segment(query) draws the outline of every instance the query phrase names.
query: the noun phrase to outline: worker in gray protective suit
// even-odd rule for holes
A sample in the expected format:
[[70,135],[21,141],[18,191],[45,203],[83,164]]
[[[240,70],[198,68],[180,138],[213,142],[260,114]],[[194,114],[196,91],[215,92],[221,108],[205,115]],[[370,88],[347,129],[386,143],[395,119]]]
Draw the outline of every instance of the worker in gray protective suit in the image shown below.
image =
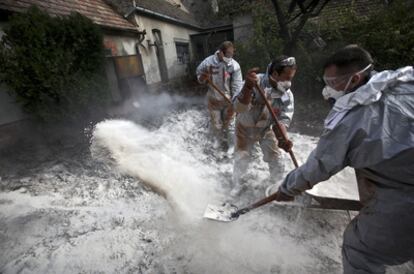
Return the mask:
[[[241,69],[237,61],[233,60],[234,46],[230,41],[225,41],[220,46],[218,50],[212,55],[206,58],[197,68],[196,72],[198,80],[202,84],[206,83],[208,78],[230,99],[234,94],[239,92],[243,84]],[[234,117],[234,112],[232,107],[225,98],[210,85],[207,94],[207,103],[210,116],[210,127],[214,135],[225,152],[228,148],[228,129]]]
[[325,121],[325,128],[315,149],[303,165],[289,173],[278,190],[277,201],[287,201],[318,183],[327,179],[347,166],[355,167],[361,201],[364,206],[357,217],[352,220],[345,231],[342,249],[344,273],[385,273],[385,265],[399,265],[414,258],[414,78],[414,70],[412,66],[404,67],[394,71],[373,72],[373,61],[369,53],[357,46],[352,45],[339,50],[328,59],[324,67],[325,88],[344,93],[336,102]]
[[236,137],[235,154],[233,176],[233,188],[232,195],[235,196],[246,186],[244,177],[250,158],[250,156],[253,146],[258,142],[263,153],[263,160],[269,164],[270,179],[282,179],[283,171],[283,164],[280,158],[281,154],[278,146],[288,151],[292,145],[288,139],[286,143],[278,142],[272,127],[275,123],[262,97],[255,87],[256,83],[264,90],[265,94],[277,117],[282,128],[285,133],[290,124],[294,110],[294,97],[290,89],[292,80],[296,72],[296,62],[294,57],[280,56],[269,65],[265,74],[260,74],[256,75],[256,70],[250,70],[246,77],[246,80],[242,90],[233,97],[233,105],[237,114],[235,133]]

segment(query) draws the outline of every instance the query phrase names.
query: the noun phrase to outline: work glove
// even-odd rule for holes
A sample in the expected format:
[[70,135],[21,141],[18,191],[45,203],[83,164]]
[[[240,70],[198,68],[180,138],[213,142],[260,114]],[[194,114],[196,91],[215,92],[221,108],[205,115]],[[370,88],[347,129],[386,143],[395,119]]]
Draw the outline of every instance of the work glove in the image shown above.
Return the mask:
[[286,194],[284,193],[280,190],[279,189],[276,193],[276,198],[275,200],[280,202],[285,201],[293,201],[294,199],[294,197]]
[[278,147],[282,149],[287,152],[290,152],[293,146],[293,143],[287,137],[287,131],[286,126],[282,123],[279,122],[279,127],[282,131],[283,132],[279,132],[278,128],[274,124],[272,127],[278,141]]
[[278,147],[282,149],[287,152],[290,152],[293,146],[292,140],[291,142],[289,139],[285,139],[283,140],[278,140]]
[[211,76],[210,73],[206,72],[204,72],[200,74],[199,78],[199,82],[201,83],[205,83],[205,82],[208,78],[209,80]]
[[245,76],[245,80],[244,85],[241,91],[241,95],[239,97],[239,101],[244,104],[248,104],[250,102],[252,95],[253,88],[255,87],[258,80],[257,75],[259,68],[256,67],[249,70]]
[[273,108],[273,111],[277,118],[279,116],[281,112],[279,108]]
[[234,112],[233,105],[229,105],[227,109],[227,115],[228,117],[232,117],[234,114]]
[[258,73],[259,68],[256,67],[249,70],[248,71],[245,77],[245,81],[244,86],[245,87],[249,90],[252,90],[255,86],[258,80],[257,75],[257,71]]

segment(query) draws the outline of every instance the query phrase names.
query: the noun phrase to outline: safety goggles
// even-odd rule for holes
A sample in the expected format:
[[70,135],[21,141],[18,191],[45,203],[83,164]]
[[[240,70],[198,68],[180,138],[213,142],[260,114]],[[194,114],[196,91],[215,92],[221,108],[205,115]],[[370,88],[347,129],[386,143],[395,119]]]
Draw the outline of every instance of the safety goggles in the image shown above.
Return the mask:
[[333,88],[344,82],[354,75],[360,74],[364,72],[369,69],[372,65],[373,64],[370,64],[363,69],[357,72],[353,72],[338,76],[329,77],[323,76],[323,81],[324,79],[325,84]]
[[329,77],[323,76],[323,80],[325,84],[326,85],[331,87],[335,87],[346,81],[353,73],[349,73],[349,74],[338,76],[333,77]]
[[292,66],[296,65],[296,61],[295,57],[289,57],[285,59],[281,61],[280,60],[280,65],[285,66]]

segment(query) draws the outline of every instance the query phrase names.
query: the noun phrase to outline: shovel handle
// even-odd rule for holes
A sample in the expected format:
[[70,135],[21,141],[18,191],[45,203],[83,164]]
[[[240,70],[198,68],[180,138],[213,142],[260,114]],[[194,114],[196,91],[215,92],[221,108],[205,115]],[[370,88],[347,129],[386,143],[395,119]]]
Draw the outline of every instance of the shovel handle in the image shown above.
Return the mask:
[[[255,87],[258,91],[262,97],[265,103],[265,104],[269,111],[275,123],[275,127],[273,127],[275,133],[278,140],[280,139],[284,141],[287,141],[288,139],[281,127],[278,120],[276,115],[273,110],[265,95],[264,91],[256,81],[255,86]],[[292,150],[289,150],[288,153],[289,153],[293,163],[296,168],[298,167],[298,163],[294,154]]]
[[238,210],[234,215],[238,217],[239,216],[244,214],[252,210],[268,203],[274,201],[277,197],[277,192],[276,192],[265,198],[249,206]]
[[228,104],[232,105],[232,103],[230,99],[225,95],[223,91],[222,91],[214,84],[210,78],[207,78],[207,81],[210,86],[214,89],[226,100]]

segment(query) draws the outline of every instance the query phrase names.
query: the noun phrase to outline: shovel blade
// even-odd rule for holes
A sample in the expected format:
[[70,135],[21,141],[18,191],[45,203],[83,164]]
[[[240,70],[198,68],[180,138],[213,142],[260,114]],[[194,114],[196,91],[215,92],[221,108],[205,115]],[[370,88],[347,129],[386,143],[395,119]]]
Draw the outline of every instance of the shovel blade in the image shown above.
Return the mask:
[[217,221],[226,222],[230,222],[236,220],[238,217],[231,216],[238,210],[237,206],[225,203],[227,204],[217,205],[208,204],[204,214],[203,217],[209,219]]

